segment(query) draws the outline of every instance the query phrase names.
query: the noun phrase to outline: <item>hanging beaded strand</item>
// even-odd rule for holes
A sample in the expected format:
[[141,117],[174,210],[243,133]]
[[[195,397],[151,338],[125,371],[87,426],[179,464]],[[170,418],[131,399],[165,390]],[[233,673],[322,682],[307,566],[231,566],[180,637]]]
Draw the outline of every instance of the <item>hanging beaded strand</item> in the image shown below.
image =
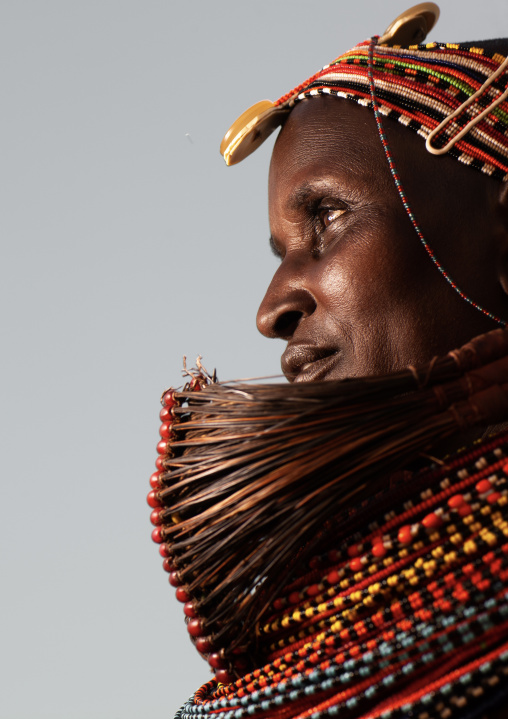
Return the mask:
[[368,56],[368,76],[372,105],[380,138],[388,163],[391,174],[405,210],[420,241],[433,263],[447,282],[458,295],[475,309],[502,326],[506,326],[506,322],[477,303],[463,292],[440,263],[432,249],[428,244],[413,212],[404,189],[391,152],[383,126],[375,91],[374,74],[374,48],[379,37],[375,36],[370,40]]

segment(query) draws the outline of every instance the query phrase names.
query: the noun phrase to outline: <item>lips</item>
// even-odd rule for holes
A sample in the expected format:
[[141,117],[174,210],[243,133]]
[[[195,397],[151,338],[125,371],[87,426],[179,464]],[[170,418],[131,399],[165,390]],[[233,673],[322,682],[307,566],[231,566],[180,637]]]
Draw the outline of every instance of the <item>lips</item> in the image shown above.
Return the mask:
[[289,343],[281,359],[281,367],[288,381],[299,382],[316,381],[324,379],[334,367],[339,358],[339,351],[335,348],[323,348],[305,344],[293,344]]

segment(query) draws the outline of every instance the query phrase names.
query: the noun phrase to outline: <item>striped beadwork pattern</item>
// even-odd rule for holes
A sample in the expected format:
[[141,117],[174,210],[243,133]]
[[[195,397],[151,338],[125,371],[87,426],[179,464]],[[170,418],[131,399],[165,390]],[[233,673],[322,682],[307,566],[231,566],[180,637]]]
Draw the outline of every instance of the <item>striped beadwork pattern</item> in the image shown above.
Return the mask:
[[274,602],[258,626],[258,653],[266,659],[263,666],[226,686],[209,681],[177,712],[176,719],[240,719],[253,716],[268,719],[316,719],[330,715],[367,719],[476,717],[504,699],[508,692],[508,431],[454,456],[448,462],[413,474],[407,471],[392,479],[389,491],[358,509],[336,527],[334,546],[312,560]]
[[[384,115],[396,120],[425,139],[446,118],[482,87],[485,82],[499,67],[506,58],[498,53],[490,53],[479,47],[457,44],[429,43],[405,48],[380,45],[375,46],[373,72],[379,111]],[[279,99],[275,105],[290,107],[299,100],[317,95],[332,95],[351,100],[368,107],[372,106],[368,72],[369,40],[342,55],[296,88]],[[508,180],[508,100],[504,99],[451,147],[448,154],[461,162],[500,180]],[[446,125],[433,141],[433,147],[443,148],[465,125],[502,95],[508,89],[508,70],[504,70],[477,99]]]

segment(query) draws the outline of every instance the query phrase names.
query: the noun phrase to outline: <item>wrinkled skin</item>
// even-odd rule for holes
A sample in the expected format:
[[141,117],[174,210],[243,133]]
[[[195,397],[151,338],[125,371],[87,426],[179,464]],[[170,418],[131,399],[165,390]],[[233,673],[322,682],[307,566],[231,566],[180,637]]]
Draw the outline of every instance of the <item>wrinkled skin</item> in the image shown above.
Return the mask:
[[[282,368],[288,380],[303,381],[383,373],[426,361],[468,341],[472,337],[498,326],[462,300],[444,280],[420,243],[402,205],[392,180],[371,111],[346,100],[321,96],[297,104],[279,135],[273,153],[269,178],[269,214],[273,248],[282,260],[258,311],[257,326],[264,335],[283,339],[288,343],[282,358]],[[507,193],[504,185],[462,165],[452,158],[430,156],[421,138],[387,118],[383,123],[410,203],[427,240],[453,279],[471,298],[499,316],[508,319],[507,280],[508,231]]]

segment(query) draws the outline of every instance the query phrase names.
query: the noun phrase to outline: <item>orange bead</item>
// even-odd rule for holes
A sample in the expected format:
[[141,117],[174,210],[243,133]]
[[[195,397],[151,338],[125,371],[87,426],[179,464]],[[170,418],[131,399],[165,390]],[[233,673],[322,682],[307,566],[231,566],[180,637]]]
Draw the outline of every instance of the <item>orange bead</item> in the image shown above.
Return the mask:
[[329,584],[334,585],[339,583],[340,579],[339,573],[335,570],[332,570],[327,576],[327,580]]
[[354,572],[362,571],[361,570],[363,566],[363,562],[361,557],[354,557],[349,563],[350,569]]
[[462,495],[456,494],[458,495],[454,495],[448,499],[448,506],[451,508],[457,508],[461,506],[465,503],[464,497]]
[[398,539],[401,544],[409,544],[412,539],[412,533],[410,525],[404,525],[399,529],[398,534]]
[[434,530],[440,527],[443,523],[442,519],[435,513],[431,512],[422,519],[422,523],[425,528],[430,530]]
[[372,553],[375,557],[380,558],[384,557],[387,553],[387,550],[382,541],[375,544],[374,545],[372,549]]
[[149,481],[150,485],[153,489],[155,489],[159,487],[159,480],[161,473],[162,472],[158,471],[152,474]]
[[476,487],[477,492],[481,494],[490,491],[493,487],[491,482],[487,479],[484,479],[477,483],[475,489]]
[[493,492],[487,496],[487,501],[491,504],[495,504],[501,497],[501,493],[499,492]]
[[159,431],[160,436],[164,439],[168,439],[172,438],[173,434],[172,429],[172,423],[166,422],[161,425]]

